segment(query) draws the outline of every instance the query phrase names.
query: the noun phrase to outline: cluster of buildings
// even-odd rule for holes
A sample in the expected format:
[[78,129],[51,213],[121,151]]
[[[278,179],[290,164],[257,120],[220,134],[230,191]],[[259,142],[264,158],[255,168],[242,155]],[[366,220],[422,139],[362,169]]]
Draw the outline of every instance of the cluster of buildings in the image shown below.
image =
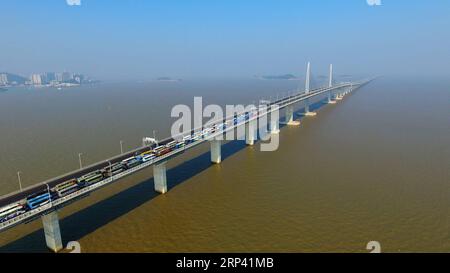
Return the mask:
[[43,86],[52,86],[59,87],[76,86],[81,84],[90,83],[94,83],[95,81],[83,75],[83,74],[67,72],[48,72],[44,73],[39,73],[33,74],[28,78],[8,73],[0,73],[0,86],[18,86],[22,85]]

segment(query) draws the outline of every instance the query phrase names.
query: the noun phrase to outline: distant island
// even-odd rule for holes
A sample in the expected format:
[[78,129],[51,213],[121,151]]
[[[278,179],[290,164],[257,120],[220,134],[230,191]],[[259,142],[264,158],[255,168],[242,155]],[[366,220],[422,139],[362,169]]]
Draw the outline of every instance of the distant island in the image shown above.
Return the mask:
[[155,80],[158,81],[163,81],[174,82],[181,81],[181,79],[174,79],[170,77],[159,77]]
[[285,74],[281,75],[271,75],[257,76],[259,79],[268,80],[298,80],[299,78],[291,74]]
[[79,73],[63,72],[51,72],[31,74],[29,77],[26,77],[6,72],[0,72],[0,87],[26,86],[47,87],[58,87],[56,88],[78,86],[84,84],[90,84],[100,82],[98,81]]

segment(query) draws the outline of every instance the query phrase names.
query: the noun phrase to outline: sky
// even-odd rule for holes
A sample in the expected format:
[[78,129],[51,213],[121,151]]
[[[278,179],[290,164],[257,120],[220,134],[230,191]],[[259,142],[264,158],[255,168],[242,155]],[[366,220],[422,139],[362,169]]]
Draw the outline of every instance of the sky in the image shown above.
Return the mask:
[[[336,73],[378,75],[449,75],[450,53],[450,0],[381,0],[381,6],[369,6],[366,0],[190,0],[41,0],[37,1],[19,0],[0,0],[0,70],[24,75],[49,71],[70,71],[83,73],[104,80],[145,80],[164,76],[180,78],[199,77],[245,77],[291,73],[297,75],[305,74],[306,61],[311,61],[313,74],[326,75],[329,63],[333,63]],[[67,1],[75,3],[80,1],[80,5],[69,5]]]

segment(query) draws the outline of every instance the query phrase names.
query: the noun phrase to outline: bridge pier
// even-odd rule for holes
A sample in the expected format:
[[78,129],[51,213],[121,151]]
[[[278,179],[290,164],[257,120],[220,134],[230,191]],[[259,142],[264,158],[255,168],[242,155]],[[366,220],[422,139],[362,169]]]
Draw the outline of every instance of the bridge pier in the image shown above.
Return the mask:
[[256,141],[257,131],[257,119],[250,121],[249,122],[245,124],[246,144],[250,146],[254,145],[255,139]]
[[154,187],[155,191],[163,194],[167,192],[167,187],[166,168],[166,161],[164,161],[164,162],[153,165]]
[[349,87],[344,87],[342,92],[341,93],[341,98],[344,98],[349,92]]
[[318,114],[315,112],[311,112],[310,109],[310,105],[309,98],[307,99],[305,99],[305,111],[304,115],[307,116],[315,116]]
[[336,95],[335,100],[337,100],[338,101],[343,99],[343,95],[341,93],[339,89],[336,91]]
[[47,247],[54,252],[58,252],[59,250],[63,249],[62,240],[60,230],[58,215],[56,211],[54,211],[46,215],[41,216],[46,242]]
[[350,94],[353,90],[353,85],[351,84],[348,88],[347,92],[346,93],[346,94]]
[[210,141],[211,148],[210,146],[211,152],[211,162],[215,164],[219,164],[221,161],[221,140],[218,140],[214,139]]
[[270,126],[269,124],[270,128],[270,133],[273,134],[278,134],[280,132],[279,127],[279,120],[273,116],[271,116],[275,114],[271,113],[270,116]]
[[336,101],[332,99],[332,91],[330,90],[328,94],[328,99],[327,103],[330,104],[336,104]]
[[286,106],[285,120],[285,124],[291,126],[293,126],[300,125],[300,121],[295,121],[294,118],[294,109],[293,105],[288,105],[290,106]]

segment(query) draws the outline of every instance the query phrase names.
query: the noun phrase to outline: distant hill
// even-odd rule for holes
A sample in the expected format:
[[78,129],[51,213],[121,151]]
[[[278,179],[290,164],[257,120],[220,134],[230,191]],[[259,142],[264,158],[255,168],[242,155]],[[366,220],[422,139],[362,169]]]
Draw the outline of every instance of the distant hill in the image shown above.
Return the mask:
[[293,80],[298,79],[297,77],[291,74],[284,74],[282,75],[270,75],[260,76],[261,79],[270,80]]
[[158,81],[181,81],[181,79],[176,79],[169,77],[159,77],[155,80]]

